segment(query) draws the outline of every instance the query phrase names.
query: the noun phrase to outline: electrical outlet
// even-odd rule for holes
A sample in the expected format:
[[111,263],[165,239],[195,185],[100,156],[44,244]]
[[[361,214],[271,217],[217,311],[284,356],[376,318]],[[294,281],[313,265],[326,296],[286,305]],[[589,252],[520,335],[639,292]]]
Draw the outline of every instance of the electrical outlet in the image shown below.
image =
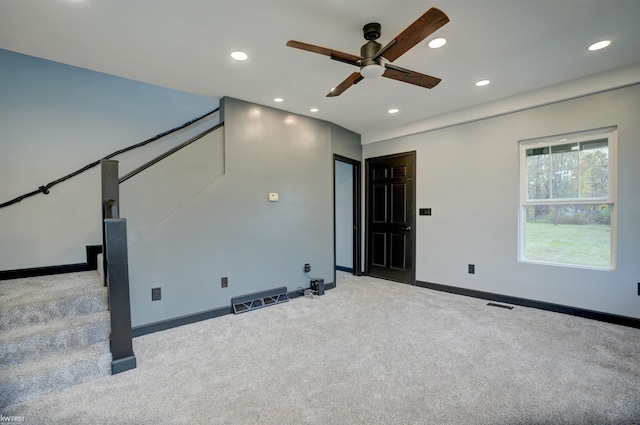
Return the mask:
[[227,288],[228,286],[228,277],[222,277],[221,280],[221,288]]
[[311,271],[311,267],[309,263],[306,263],[304,266],[304,271],[305,273],[309,273]]
[[475,274],[475,265],[473,264],[469,264],[468,267],[468,273],[471,274]]
[[152,288],[152,301],[162,300],[161,299],[161,288],[159,287],[157,288]]

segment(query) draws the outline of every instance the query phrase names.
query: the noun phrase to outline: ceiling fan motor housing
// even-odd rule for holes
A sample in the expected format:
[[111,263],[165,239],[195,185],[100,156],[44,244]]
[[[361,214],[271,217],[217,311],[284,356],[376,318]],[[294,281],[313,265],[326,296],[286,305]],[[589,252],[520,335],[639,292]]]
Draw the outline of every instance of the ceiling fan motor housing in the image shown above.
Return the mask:
[[381,34],[381,24],[377,23],[371,23],[367,24],[363,27],[364,37],[367,40],[371,40],[369,41],[375,40],[379,38]]

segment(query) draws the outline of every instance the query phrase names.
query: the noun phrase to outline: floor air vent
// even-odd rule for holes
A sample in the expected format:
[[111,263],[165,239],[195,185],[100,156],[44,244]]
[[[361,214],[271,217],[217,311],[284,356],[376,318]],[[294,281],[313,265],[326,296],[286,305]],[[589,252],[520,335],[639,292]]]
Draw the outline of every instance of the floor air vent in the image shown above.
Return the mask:
[[234,313],[237,314],[253,310],[264,307],[289,301],[287,287],[281,287],[231,298],[231,302]]
[[491,302],[490,302],[486,305],[491,306],[498,307],[506,309],[511,309],[515,308],[513,306],[509,306],[495,303]]

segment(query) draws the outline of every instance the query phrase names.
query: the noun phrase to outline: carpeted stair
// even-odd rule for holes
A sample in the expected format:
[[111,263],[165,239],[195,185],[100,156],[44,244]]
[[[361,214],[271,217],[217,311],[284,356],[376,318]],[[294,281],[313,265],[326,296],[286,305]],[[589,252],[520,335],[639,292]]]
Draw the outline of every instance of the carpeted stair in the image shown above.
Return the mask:
[[37,396],[111,373],[111,354],[109,348],[110,322],[106,290],[96,271],[85,272],[0,281],[0,408]]

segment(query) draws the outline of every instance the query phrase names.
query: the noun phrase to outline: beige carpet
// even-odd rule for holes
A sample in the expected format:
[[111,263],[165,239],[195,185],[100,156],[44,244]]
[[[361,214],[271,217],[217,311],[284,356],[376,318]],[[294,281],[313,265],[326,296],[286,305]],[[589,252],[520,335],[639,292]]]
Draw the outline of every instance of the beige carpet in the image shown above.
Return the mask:
[[26,424],[498,424],[640,424],[640,330],[565,315],[521,307],[510,310],[488,306],[486,301],[370,278],[338,273],[337,287],[322,297],[300,299],[235,316],[230,315],[137,338],[133,341],[139,368],[118,375],[105,377],[2,409],[2,416],[21,416]]

